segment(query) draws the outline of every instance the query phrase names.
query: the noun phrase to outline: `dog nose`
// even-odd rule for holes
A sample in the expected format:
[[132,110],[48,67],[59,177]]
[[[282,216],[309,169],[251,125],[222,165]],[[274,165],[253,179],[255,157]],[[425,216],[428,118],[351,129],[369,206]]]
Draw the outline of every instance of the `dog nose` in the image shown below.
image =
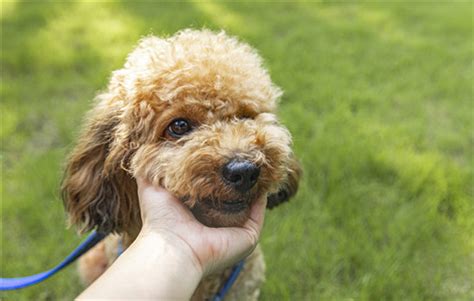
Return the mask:
[[247,161],[232,160],[224,166],[222,171],[222,175],[225,180],[229,184],[237,190],[241,192],[245,192],[251,189],[256,183],[260,173],[260,168],[251,162]]

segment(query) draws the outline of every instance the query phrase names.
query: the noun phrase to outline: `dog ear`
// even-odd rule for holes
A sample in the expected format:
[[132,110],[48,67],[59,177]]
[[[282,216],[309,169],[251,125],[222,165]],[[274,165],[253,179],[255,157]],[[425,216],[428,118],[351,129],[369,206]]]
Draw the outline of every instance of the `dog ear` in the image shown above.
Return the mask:
[[145,100],[154,99],[153,83],[142,78],[142,73],[136,71],[145,69],[151,62],[158,61],[156,52],[149,49],[158,49],[163,41],[155,37],[148,37],[143,39],[129,56],[123,69],[119,69],[113,73],[107,89],[104,93],[98,96],[98,102],[95,108],[90,112],[80,140],[70,156],[67,163],[61,190],[65,207],[69,215],[69,223],[78,226],[81,233],[95,228],[99,231],[109,232],[134,231],[141,226],[140,211],[136,210],[139,206],[135,179],[131,175],[129,164],[138,147],[149,139],[157,136],[154,110],[160,111],[156,104],[154,108]]
[[269,195],[267,199],[267,208],[271,209],[287,201],[291,198],[297,193],[299,181],[302,174],[302,169],[300,164],[297,159],[293,156],[290,161],[288,169],[288,176],[286,180],[280,187],[278,192]]
[[69,224],[77,225],[81,233],[94,229],[104,232],[117,232],[127,227],[134,217],[134,202],[138,206],[136,191],[136,182],[128,172],[126,167],[131,154],[128,146],[123,141],[119,141],[120,119],[119,111],[115,109],[103,99],[90,114],[79,142],[68,159],[61,189],[64,204],[69,216]]

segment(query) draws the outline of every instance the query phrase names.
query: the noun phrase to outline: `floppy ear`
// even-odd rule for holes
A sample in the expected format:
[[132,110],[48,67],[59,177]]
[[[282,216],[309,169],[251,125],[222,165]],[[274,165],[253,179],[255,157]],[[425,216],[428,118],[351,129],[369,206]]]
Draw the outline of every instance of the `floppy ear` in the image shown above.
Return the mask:
[[90,113],[81,137],[67,163],[64,179],[62,185],[62,194],[65,207],[69,214],[69,223],[77,225],[80,231],[87,231],[95,228],[99,231],[110,232],[135,231],[140,229],[141,223],[137,193],[136,182],[129,171],[131,159],[140,145],[155,137],[159,137],[155,121],[155,112],[160,111],[156,103],[153,108],[147,100],[154,99],[154,90],[156,77],[146,71],[150,64],[155,64],[160,61],[157,57],[164,42],[156,37],[147,37],[140,41],[139,45],[130,53],[123,69],[119,69],[113,73],[106,92],[98,96],[99,102]]
[[267,208],[271,209],[287,201],[291,198],[297,193],[299,181],[302,174],[302,169],[300,164],[296,158],[293,155],[288,166],[288,176],[285,182],[281,184],[279,191],[275,193],[269,195],[267,199]]
[[[139,213],[132,209],[138,207],[136,192],[136,182],[126,170],[131,153],[130,149],[126,143],[117,138],[120,127],[120,115],[118,109],[114,109],[108,99],[103,100],[91,111],[80,139],[67,162],[64,179],[61,187],[64,205],[69,215],[69,223],[78,226],[80,232],[88,231],[94,229],[105,232],[114,232],[121,231],[134,219],[139,218]],[[101,98],[107,98],[106,93]]]

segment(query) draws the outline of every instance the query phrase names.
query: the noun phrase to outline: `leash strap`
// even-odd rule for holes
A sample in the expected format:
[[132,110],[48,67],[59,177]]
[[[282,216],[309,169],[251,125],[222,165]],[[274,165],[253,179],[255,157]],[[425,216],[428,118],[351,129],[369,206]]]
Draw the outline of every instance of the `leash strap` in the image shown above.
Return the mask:
[[106,234],[93,231],[80,245],[59,264],[55,267],[47,271],[37,274],[30,276],[14,278],[0,278],[0,291],[11,290],[18,289],[33,285],[43,281],[50,277],[71,263],[92,248],[106,236]]
[[[37,274],[25,277],[9,278],[0,278],[0,291],[12,290],[24,288],[41,282],[52,276],[73,262],[105,238],[106,234],[93,231],[80,245],[59,264],[55,267],[47,271]],[[244,260],[243,260],[233,267],[231,274],[219,291],[213,296],[212,301],[222,301],[236,280],[244,265]],[[118,251],[119,255],[123,252],[122,242],[119,241]]]
[[244,260],[243,260],[238,263],[238,264],[234,266],[232,271],[229,277],[220,290],[216,293],[212,299],[212,301],[222,301],[236,280],[242,269],[244,265]]

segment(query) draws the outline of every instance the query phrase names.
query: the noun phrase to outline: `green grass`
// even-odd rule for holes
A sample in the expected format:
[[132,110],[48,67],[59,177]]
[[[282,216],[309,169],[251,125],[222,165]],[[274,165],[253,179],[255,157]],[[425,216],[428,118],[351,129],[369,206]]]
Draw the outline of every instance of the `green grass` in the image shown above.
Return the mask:
[[[255,46],[263,56],[275,82],[285,90],[279,114],[294,136],[295,149],[304,166],[305,174],[299,194],[293,202],[268,213],[262,240],[267,264],[267,280],[263,288],[261,300],[474,300],[473,143],[472,57],[472,3],[414,3],[334,4],[328,1],[320,4],[298,3],[226,3],[216,2],[165,4],[115,2],[111,3],[60,2],[50,3],[2,2],[2,83],[1,87],[2,237],[1,269],[3,277],[25,275],[44,270],[61,260],[81,239],[74,231],[65,229],[65,218],[58,190],[64,158],[75,141],[82,118],[97,91],[104,88],[111,72],[123,64],[125,57],[140,37],[148,34],[169,35],[180,29],[190,27],[222,28]],[[7,300],[69,300],[82,291],[74,268],[70,267],[43,284],[17,292],[6,292],[0,297]]]

